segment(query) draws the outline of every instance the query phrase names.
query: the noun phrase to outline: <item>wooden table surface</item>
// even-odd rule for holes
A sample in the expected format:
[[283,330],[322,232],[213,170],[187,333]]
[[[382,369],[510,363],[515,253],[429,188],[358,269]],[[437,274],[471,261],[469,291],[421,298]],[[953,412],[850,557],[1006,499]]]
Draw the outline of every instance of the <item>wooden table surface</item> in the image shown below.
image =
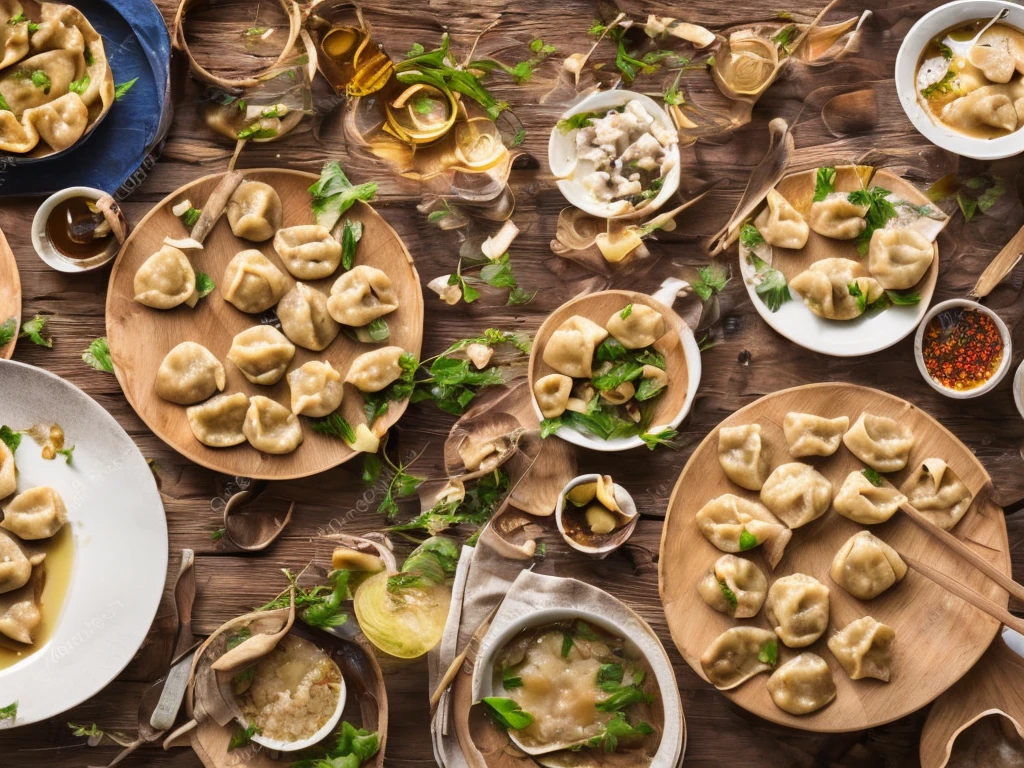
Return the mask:
[[[1017,581],[1024,576],[1024,422],[1014,408],[1009,375],[992,393],[972,401],[947,400],[926,386],[915,367],[911,338],[865,359],[839,359],[806,352],[771,331],[759,318],[736,277],[721,295],[721,343],[704,353],[704,374],[692,414],[681,430],[681,450],[580,456],[580,471],[608,471],[636,497],[643,517],[630,543],[616,555],[600,563],[569,552],[549,527],[544,572],[579,577],[607,588],[637,609],[657,629],[675,664],[688,726],[687,766],[916,766],[917,743],[926,710],[870,732],[825,736],[776,727],[734,708],[687,666],[671,644],[658,595],[656,560],[664,513],[675,479],[694,446],[728,414],[766,393],[809,382],[842,381],[880,387],[915,403],[939,419],[975,452],[994,479],[996,499],[1005,507]],[[1005,178],[1008,191],[992,209],[967,223],[958,213],[940,240],[941,268],[936,300],[965,295],[990,258],[1024,221],[1013,182],[1020,162],[1005,161],[992,168],[942,153],[916,134],[898,106],[891,78],[896,49],[913,20],[938,3],[917,3],[896,8],[881,0],[872,0],[877,14],[868,21],[860,54],[830,67],[792,72],[760,101],[751,123],[728,136],[683,150],[688,175],[718,183],[705,201],[680,218],[678,229],[650,245],[659,262],[646,275],[618,277],[614,286],[651,290],[668,274],[687,275],[709,260],[703,243],[730,215],[751,168],[767,148],[767,120],[782,114],[795,126],[797,168],[861,159],[898,166],[923,187],[950,171],[966,177],[989,171]],[[196,550],[199,591],[193,627],[202,634],[278,593],[284,583],[279,567],[300,568],[329,549],[313,540],[319,530],[372,531],[383,524],[375,509],[383,489],[360,486],[357,462],[306,481],[274,485],[269,492],[297,502],[294,520],[279,542],[261,555],[229,554],[209,536],[236,481],[187,462],[148,431],[128,405],[113,376],[87,367],[79,357],[92,338],[103,335],[107,273],[72,277],[49,270],[30,248],[29,224],[39,200],[2,201],[0,222],[21,267],[25,318],[47,314],[54,341],[51,350],[20,341],[14,359],[49,369],[85,390],[116,417],[156,467],[169,525],[171,556],[169,579],[176,572],[182,547]],[[541,76],[518,88],[500,79],[493,89],[509,101],[527,129],[526,152],[511,180],[518,201],[514,219],[523,231],[511,250],[520,285],[540,292],[527,307],[504,307],[504,294],[489,288],[475,304],[450,307],[427,295],[424,355],[437,353],[453,340],[490,327],[534,331],[550,311],[580,291],[604,285],[579,269],[565,270],[548,248],[563,201],[546,170],[547,134],[561,106],[537,102],[547,88]],[[508,47],[514,60],[538,34],[565,54],[583,50],[596,5],[580,0],[547,3],[528,0],[429,0],[408,13],[375,18],[376,37],[399,53],[418,40],[431,48],[443,19],[461,47],[500,13],[501,23],[485,40],[485,49]],[[133,732],[140,693],[168,664],[170,602],[165,599],[148,640],[132,664],[99,695],[57,718],[0,735],[0,763],[7,768],[66,768],[107,763],[117,748],[90,749],[69,732],[68,721]],[[348,154],[334,113],[313,134],[310,121],[283,142],[246,148],[239,167],[278,166],[318,172],[325,159],[339,159],[356,182],[379,181],[378,211],[401,233],[424,281],[454,270],[458,245],[453,233],[439,233],[415,207],[422,197],[417,187]],[[161,160],[123,207],[133,222],[179,185],[225,167],[234,149],[198,123],[195,104],[200,90],[178,61],[173,89],[177,115]],[[431,765],[425,662],[384,660],[391,711],[387,764],[404,768]],[[825,130],[816,105],[827,95],[861,88],[875,90],[880,111],[874,129],[840,139]],[[402,454],[430,446],[416,466],[420,474],[440,476],[440,448],[452,420],[428,403],[412,406],[399,425]],[[687,20],[721,26],[772,16],[781,8],[775,0],[725,4],[711,0],[692,0]],[[1019,271],[987,301],[1012,326],[1015,346],[1024,350]],[[149,747],[127,764],[182,768],[200,765],[191,751]],[[213,26],[196,32],[197,45],[210,45],[253,24],[251,1],[232,31]],[[644,3],[625,10],[672,13],[666,3]],[[849,18],[864,7],[847,2],[829,18]],[[175,0],[157,0],[167,20],[173,17]],[[737,274],[735,251],[723,257]],[[817,12],[817,5],[784,10]]]

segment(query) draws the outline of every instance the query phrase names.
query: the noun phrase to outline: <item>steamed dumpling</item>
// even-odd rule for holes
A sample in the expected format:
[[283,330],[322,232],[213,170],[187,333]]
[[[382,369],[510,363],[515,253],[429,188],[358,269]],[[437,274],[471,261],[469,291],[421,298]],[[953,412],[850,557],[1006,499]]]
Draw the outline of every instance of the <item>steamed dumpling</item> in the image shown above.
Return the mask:
[[401,359],[405,352],[403,348],[395,346],[388,346],[359,355],[353,362],[345,379],[346,383],[350,383],[362,392],[379,392],[401,377],[403,371],[401,363]]
[[27,584],[31,576],[33,565],[45,559],[45,554],[40,553],[35,556],[36,563],[29,556],[16,538],[0,528],[0,594],[10,592]]
[[286,454],[295,450],[303,442],[303,433],[297,417],[286,407],[269,398],[257,395],[251,398],[243,426],[243,433],[251,445],[258,450],[270,454]]
[[908,227],[875,230],[870,241],[868,267],[871,274],[884,289],[899,290],[911,288],[920,281],[931,265],[934,255],[933,245],[925,236],[916,230]]
[[53,150],[58,152],[73,146],[85,133],[89,123],[89,110],[78,94],[69,93],[48,103],[28,109],[21,115],[20,122],[13,112],[0,109],[0,151],[22,154],[30,152],[43,141]]
[[[791,280],[790,287],[799,294],[807,307],[815,314],[826,319],[841,320],[851,320],[863,314],[867,307],[880,298],[884,291],[878,281],[868,276],[864,265],[850,259],[838,258],[827,258],[816,262]],[[850,292],[851,284],[862,294],[861,300]]]
[[637,303],[612,314],[606,324],[607,331],[627,349],[641,349],[651,345],[665,334],[665,320],[661,313],[655,309],[646,305]]
[[930,458],[923,461],[905,485],[904,490],[911,505],[937,526],[946,530],[954,528],[970,507],[973,497],[970,491],[951,468],[942,459]]
[[0,70],[24,58],[29,53],[29,34],[28,23],[10,23],[13,19],[24,11],[19,0],[6,0],[0,3],[0,43]]
[[1011,133],[1017,130],[1019,119],[1014,100],[1005,92],[1006,86],[996,85],[986,85],[952,101],[942,108],[940,116],[943,123],[956,130],[971,134],[986,132],[994,134]]
[[294,414],[312,417],[323,417],[335,411],[341,404],[343,397],[343,381],[340,373],[333,368],[330,362],[313,360],[288,373],[287,379],[291,395],[291,409]]
[[189,405],[205,400],[217,391],[223,390],[226,380],[225,370],[221,362],[203,345],[189,341],[178,344],[166,354],[158,370],[155,382],[155,391],[161,398],[178,404]]
[[0,499],[7,497],[16,490],[16,480],[15,461],[14,456],[7,444],[0,440]]
[[831,578],[851,595],[862,600],[869,600],[881,594],[903,578],[907,572],[907,566],[897,552],[891,547],[868,531],[861,531],[850,538],[836,554],[830,572]]
[[856,680],[872,678],[886,682],[890,681],[893,653],[892,649],[896,635],[893,629],[869,616],[865,616],[850,623],[840,631],[830,637],[827,644],[830,650],[851,679]]
[[905,467],[914,444],[914,437],[909,427],[893,419],[864,412],[844,435],[843,442],[850,451],[865,464],[878,472],[887,473],[899,471]]
[[1008,83],[1024,62],[1017,44],[997,27],[984,33],[978,41],[968,52],[968,60],[974,67],[978,68],[988,81],[999,84]]
[[764,545],[766,559],[773,568],[781,558],[785,547],[792,535],[791,531],[777,519],[761,504],[730,494],[725,494],[708,502],[696,513],[695,520],[700,531],[713,545],[723,552],[734,553],[745,551]]
[[271,261],[258,250],[250,249],[236,254],[227,265],[224,275],[222,293],[224,299],[243,312],[254,314],[266,311],[279,301],[287,289],[287,278]]
[[820,656],[807,652],[801,654],[782,665],[773,673],[768,682],[769,693],[776,706],[792,715],[805,715],[823,708],[835,699],[837,691],[833,677],[828,665]]
[[543,361],[557,372],[573,378],[589,378],[593,370],[593,359],[596,346],[609,336],[609,331],[587,318],[576,315],[566,320],[553,332],[544,349],[542,357]]
[[276,191],[266,183],[254,181],[243,181],[229,199],[226,210],[228,220],[233,234],[237,237],[254,242],[261,242],[270,239],[281,226],[283,219],[283,210],[281,201]]
[[543,418],[548,419],[555,418],[564,413],[570,396],[573,383],[571,378],[562,374],[554,373],[540,378],[534,385],[534,393],[537,404],[541,411]]
[[906,497],[893,487],[888,485],[876,486],[870,481],[863,471],[853,471],[845,479],[833,502],[834,509],[841,515],[858,523],[868,525],[883,523],[890,519],[905,501]]
[[767,206],[755,220],[754,225],[769,245],[789,249],[801,249],[806,245],[809,235],[809,226],[802,216],[783,195],[773,188],[767,194]]
[[307,349],[321,351],[331,344],[340,332],[340,326],[329,313],[327,297],[321,292],[301,282],[297,283],[280,301],[277,307],[277,315],[284,333],[292,342]]
[[288,271],[297,278],[305,280],[313,280],[325,278],[334,273],[340,264],[342,253],[342,246],[325,227],[317,225],[298,225],[279,230],[274,237],[274,247]]
[[856,238],[868,227],[865,218],[869,206],[858,205],[850,201],[846,192],[833,192],[823,200],[812,202],[809,215],[809,227],[817,233],[829,238],[841,240],[851,240]]
[[329,313],[337,322],[350,327],[362,327],[376,319],[396,310],[398,306],[398,300],[389,277],[381,270],[365,265],[359,265],[340,276],[333,284],[328,302]]
[[197,440],[207,446],[217,448],[229,447],[243,443],[246,439],[243,428],[249,404],[249,397],[240,391],[235,393],[219,395],[205,402],[186,409],[189,426]]
[[191,264],[183,252],[165,244],[161,249],[150,256],[136,271],[133,286],[136,302],[158,309],[170,309],[185,303],[194,307],[198,299],[195,273]]
[[766,596],[768,585],[765,575],[752,561],[729,554],[720,557],[715,563],[713,567],[697,585],[698,592],[704,601],[714,609],[736,618],[750,618],[757,615],[761,608]]
[[[9,107],[9,111],[15,116],[21,116],[25,111],[48,104],[56,99],[57,95],[68,94],[71,83],[79,77],[79,72],[84,73],[84,61],[80,52],[65,49],[46,51],[24,59],[16,67],[0,74],[0,93]],[[40,81],[44,75],[49,82],[48,86],[40,87],[31,75],[40,72]]]
[[795,458],[810,456],[831,456],[838,450],[843,435],[849,427],[849,418],[845,416],[830,419],[807,413],[790,412],[784,417],[783,428],[790,455]]
[[778,466],[764,483],[760,493],[761,502],[791,529],[802,527],[823,515],[830,505],[832,496],[832,483],[811,466],[796,461]]
[[762,672],[770,670],[777,660],[778,642],[774,634],[768,630],[750,626],[741,626],[728,629],[712,642],[700,659],[703,672],[709,681],[720,690],[729,690]]
[[721,467],[730,480],[748,490],[760,490],[768,476],[770,461],[769,453],[762,444],[760,424],[748,424],[734,427],[723,427],[719,429],[718,457]]
[[63,499],[57,491],[47,486],[39,486],[25,491],[17,495],[3,510],[4,517],[0,522],[0,526],[24,540],[30,541],[49,538],[56,534],[67,521],[67,511]]
[[295,346],[279,331],[271,325],[258,325],[245,330],[235,336],[227,356],[230,361],[235,364],[247,379],[254,384],[269,385],[277,383],[283,376],[295,353]]
[[830,605],[829,589],[814,578],[806,574],[796,573],[776,580],[769,589],[765,606],[766,618],[784,644],[791,648],[801,648],[811,645],[823,635],[828,626]]
[[35,632],[42,620],[42,594],[45,583],[45,569],[41,564],[33,567],[29,581],[21,588],[0,594],[0,634],[20,643],[29,644],[33,642]]

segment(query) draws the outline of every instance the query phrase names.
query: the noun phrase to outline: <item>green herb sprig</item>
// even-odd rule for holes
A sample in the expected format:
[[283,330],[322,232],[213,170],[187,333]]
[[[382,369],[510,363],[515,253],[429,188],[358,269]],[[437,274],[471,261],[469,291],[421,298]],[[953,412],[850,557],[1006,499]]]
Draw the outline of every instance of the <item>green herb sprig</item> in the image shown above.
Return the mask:
[[319,180],[308,189],[313,198],[312,206],[316,223],[331,231],[344,213],[358,201],[368,202],[375,197],[378,187],[377,183],[369,182],[358,185],[352,185],[337,160],[325,164]]
[[534,721],[533,715],[522,710],[519,704],[511,698],[499,697],[485,697],[481,700],[485,707],[485,711],[495,724],[504,730],[521,730],[530,726]]
[[116,85],[114,97],[116,101],[120,101],[124,98],[137,82],[139,78],[137,77],[129,81]]
[[[298,576],[292,574],[289,569],[281,569],[295,591],[295,604],[298,617],[309,626],[323,629],[341,626],[349,618],[341,608],[343,602],[350,597],[348,588],[349,570],[333,570],[327,575],[328,585],[317,585],[307,590],[297,585]],[[256,609],[259,612],[289,607],[291,588],[278,595],[275,599]]]
[[82,360],[88,365],[97,370],[109,373],[114,373],[114,369],[110,353],[108,342],[105,337],[99,337],[91,342],[89,346],[82,354]]

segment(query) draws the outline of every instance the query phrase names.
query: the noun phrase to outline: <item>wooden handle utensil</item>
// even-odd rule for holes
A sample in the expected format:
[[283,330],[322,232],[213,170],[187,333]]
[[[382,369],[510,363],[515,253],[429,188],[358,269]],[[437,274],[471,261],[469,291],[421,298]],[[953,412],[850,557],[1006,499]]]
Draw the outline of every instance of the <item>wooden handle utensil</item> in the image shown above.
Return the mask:
[[968,297],[974,299],[980,299],[986,297],[1014,269],[1024,256],[1024,227],[1022,227],[999,252],[982,273]]

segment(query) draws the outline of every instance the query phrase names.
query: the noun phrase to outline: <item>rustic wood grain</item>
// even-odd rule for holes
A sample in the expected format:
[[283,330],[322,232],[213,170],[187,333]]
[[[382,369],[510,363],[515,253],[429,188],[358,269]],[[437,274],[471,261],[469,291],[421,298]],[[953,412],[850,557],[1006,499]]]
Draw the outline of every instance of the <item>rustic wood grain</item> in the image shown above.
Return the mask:
[[[566,547],[549,520],[543,572],[582,578],[607,588],[637,610],[662,637],[677,672],[689,733],[686,765],[701,768],[754,765],[775,768],[823,766],[915,766],[925,709],[871,731],[825,736],[771,724],[737,708],[694,673],[672,645],[657,589],[657,553],[668,496],[687,457],[721,420],[762,395],[799,384],[830,380],[881,387],[930,413],[969,447],[993,478],[993,500],[1009,512],[1024,507],[1024,424],[1013,405],[1010,378],[976,401],[952,401],[931,390],[916,371],[910,339],[866,359],[839,359],[808,352],[776,335],[759,317],[735,276],[720,298],[722,321],[718,345],[703,354],[704,375],[691,415],[681,428],[680,450],[603,455],[581,452],[580,472],[611,473],[634,497],[643,516],[630,543],[604,561],[590,560]],[[668,275],[690,276],[709,260],[703,243],[724,224],[767,145],[767,121],[782,114],[795,126],[795,170],[846,160],[893,166],[922,188],[950,171],[969,177],[991,169],[1008,179],[1010,191],[990,211],[966,223],[958,213],[938,241],[942,258],[934,301],[965,295],[995,253],[1024,222],[1011,182],[1022,161],[1001,161],[992,167],[939,152],[916,134],[897,102],[891,76],[896,50],[913,20],[941,1],[847,3],[832,14],[837,21],[872,7],[859,55],[801,75],[793,68],[758,102],[751,125],[683,150],[684,182],[717,181],[707,198],[680,217],[678,228],[649,243],[656,260],[647,274],[616,277],[615,288],[651,291]],[[271,491],[297,503],[293,524],[271,548],[256,555],[227,554],[208,534],[221,525],[222,505],[233,479],[192,465],[153,434],[129,406],[115,378],[84,366],[79,355],[92,339],[103,334],[107,272],[65,276],[46,267],[30,248],[29,225],[39,200],[2,201],[0,223],[18,260],[24,290],[23,313],[52,315],[53,349],[19,343],[15,359],[45,367],[84,389],[116,417],[156,467],[169,521],[172,575],[183,546],[196,549],[199,596],[193,618],[200,634],[274,596],[284,585],[280,567],[300,568],[314,557],[326,567],[329,548],[310,542],[320,529],[359,533],[379,529],[381,488],[365,489],[358,483],[359,461],[330,470],[310,481],[273,484]],[[423,355],[437,354],[452,341],[490,326],[534,332],[550,312],[590,284],[590,275],[549,253],[558,211],[566,205],[546,168],[547,133],[565,104],[539,101],[553,84],[554,61],[522,87],[496,76],[493,92],[510,103],[527,130],[523,156],[511,176],[520,235],[511,252],[522,287],[541,291],[527,307],[505,307],[504,292],[488,290],[472,306],[447,307],[428,294]],[[436,43],[445,24],[463,53],[488,22],[501,21],[482,43],[483,54],[502,49],[510,61],[527,58],[526,45],[539,34],[563,55],[589,48],[586,32],[598,9],[588,0],[542,3],[525,0],[428,0],[415,6],[377,0],[368,4],[368,18],[390,51],[399,56],[415,42]],[[246,147],[240,168],[282,167],[318,173],[325,159],[340,159],[354,182],[379,181],[378,211],[398,232],[412,254],[423,283],[456,267],[458,234],[439,231],[415,210],[422,192],[345,146],[336,111],[316,126],[308,120],[284,141]],[[167,630],[172,603],[166,598],[148,641],[132,665],[100,695],[56,719],[0,735],[0,761],[15,768],[73,768],[106,763],[117,751],[109,746],[91,750],[71,735],[65,723],[100,723],[104,728],[134,730],[140,694],[164,670],[171,651]],[[161,159],[122,207],[134,223],[167,194],[200,176],[224,170],[235,146],[209,132],[199,121],[196,104],[204,88],[189,80],[182,62],[175,60],[173,94],[178,113]],[[388,765],[417,768],[434,765],[428,735],[426,664],[383,659],[392,707]],[[772,16],[785,7],[772,0],[727,4],[704,0],[679,4],[630,0],[622,5],[640,19],[651,11],[719,27]],[[399,452],[407,457],[431,445],[416,466],[421,475],[441,476],[441,445],[454,419],[426,403],[411,406],[396,430]],[[819,110],[831,95],[868,88],[877,94],[879,118],[873,129],[840,137],[828,132]],[[232,0],[234,25],[197,25],[189,45],[197,52],[229,48],[255,20],[252,0]],[[1015,347],[1024,349],[1020,268],[986,300],[1013,328]],[[127,763],[155,768],[199,768],[199,760],[186,749],[164,753],[153,746]],[[1024,581],[1024,513],[1006,518],[1015,576]],[[176,0],[157,0],[166,20],[172,20]],[[659,78],[636,85],[655,95],[664,88]],[[784,10],[811,14],[821,6],[807,2]],[[724,260],[738,276],[734,250]]]

